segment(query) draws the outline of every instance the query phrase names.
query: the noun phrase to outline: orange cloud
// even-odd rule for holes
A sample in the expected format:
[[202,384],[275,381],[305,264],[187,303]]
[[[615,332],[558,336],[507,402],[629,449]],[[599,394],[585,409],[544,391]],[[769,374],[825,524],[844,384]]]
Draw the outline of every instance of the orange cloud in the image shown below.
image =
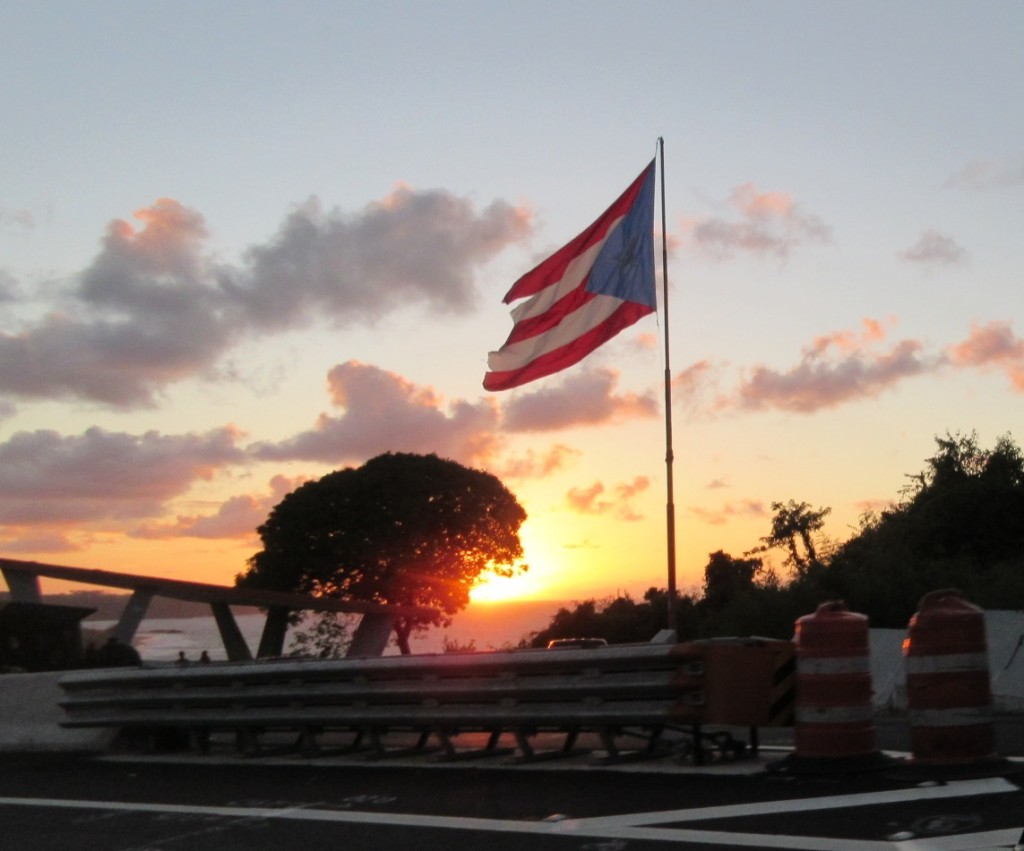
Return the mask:
[[648,489],[650,482],[646,476],[638,476],[631,482],[617,484],[612,489],[613,497],[605,499],[600,498],[606,493],[605,485],[599,481],[586,488],[571,488],[566,495],[566,502],[572,510],[582,514],[603,515],[609,514],[620,520],[631,522],[641,520],[643,516],[635,512],[630,501],[637,495]]
[[498,473],[499,478],[521,479],[532,478],[543,478],[573,465],[581,455],[580,451],[562,444],[557,444],[542,454],[529,448],[524,455],[506,460]]
[[1024,341],[1013,333],[1010,323],[993,321],[983,325],[973,325],[968,339],[947,348],[947,356],[952,364],[959,367],[995,368],[1003,370],[1009,378],[1015,390],[1024,392]]

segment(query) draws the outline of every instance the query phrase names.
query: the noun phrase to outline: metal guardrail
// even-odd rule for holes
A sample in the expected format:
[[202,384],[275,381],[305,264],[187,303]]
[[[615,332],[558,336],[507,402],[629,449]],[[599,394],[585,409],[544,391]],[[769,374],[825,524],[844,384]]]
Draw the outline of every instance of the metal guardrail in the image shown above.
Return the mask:
[[[194,744],[203,749],[212,733],[231,731],[242,749],[259,753],[262,739],[271,730],[297,733],[296,745],[316,753],[326,732],[350,732],[356,736],[350,747],[368,747],[373,756],[388,756],[388,734],[405,731],[419,734],[418,749],[435,737],[448,757],[467,756],[456,749],[453,738],[463,732],[489,732],[488,744],[473,754],[495,753],[501,734],[512,734],[523,759],[539,758],[530,739],[541,731],[565,734],[560,754],[571,753],[579,732],[599,733],[610,761],[628,756],[616,743],[624,736],[643,738],[643,748],[629,752],[630,757],[666,754],[663,732],[687,730],[697,759],[703,756],[700,727],[704,723],[770,724],[772,670],[764,671],[763,700],[753,693],[750,674],[772,666],[783,642],[741,641],[744,669],[709,675],[708,662],[715,658],[714,643],[620,645],[594,649],[535,650],[336,660],[287,659],[178,667],[89,670],[68,673],[61,680],[66,726],[188,731]],[[726,699],[745,706],[723,706],[716,683],[735,683],[742,680],[741,694]],[[718,742],[714,746],[739,752],[743,744]]]

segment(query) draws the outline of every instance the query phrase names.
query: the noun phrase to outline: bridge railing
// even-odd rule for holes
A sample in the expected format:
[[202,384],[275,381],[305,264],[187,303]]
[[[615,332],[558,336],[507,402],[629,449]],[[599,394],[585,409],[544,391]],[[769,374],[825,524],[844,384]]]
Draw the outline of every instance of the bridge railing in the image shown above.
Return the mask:
[[524,758],[536,757],[529,740],[540,731],[566,734],[564,751],[569,751],[579,732],[598,732],[611,758],[622,754],[616,739],[642,731],[649,754],[658,753],[666,730],[688,730],[698,738],[701,725],[717,724],[755,727],[787,723],[785,697],[780,698],[780,681],[792,659],[791,643],[758,639],[734,639],[666,645],[638,644],[586,649],[533,650],[334,660],[287,659],[178,667],[88,670],[68,673],[61,680],[68,726],[185,731],[201,746],[216,731],[232,731],[246,748],[255,749],[269,731],[294,731],[306,749],[315,750],[326,732],[354,732],[357,746],[366,741],[379,756],[387,753],[386,735],[402,731],[419,733],[421,747],[431,735],[454,757],[453,737],[466,731],[491,733],[485,752],[493,751],[501,734],[512,734]]

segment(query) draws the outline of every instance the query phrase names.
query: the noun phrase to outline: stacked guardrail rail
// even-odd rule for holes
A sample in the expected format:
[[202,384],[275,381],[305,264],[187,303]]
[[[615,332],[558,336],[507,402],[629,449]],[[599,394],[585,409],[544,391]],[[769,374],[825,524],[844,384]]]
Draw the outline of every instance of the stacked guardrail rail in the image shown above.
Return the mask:
[[643,736],[644,754],[661,754],[666,730],[688,730],[697,741],[696,756],[701,759],[700,728],[704,723],[758,726],[778,723],[778,671],[792,661],[791,643],[752,639],[670,644],[638,644],[589,649],[533,650],[334,660],[286,659],[179,667],[86,670],[67,673],[61,680],[68,726],[187,732],[196,746],[203,748],[214,733],[231,732],[242,749],[257,752],[269,732],[294,732],[305,751],[317,752],[326,733],[347,732],[356,736],[348,747],[365,747],[378,756],[388,756],[390,733],[419,733],[418,749],[434,736],[449,757],[468,756],[454,746],[454,737],[465,732],[488,732],[487,744],[473,753],[495,753],[501,734],[512,734],[523,759],[539,758],[530,738],[543,731],[565,734],[561,753],[570,753],[579,732],[599,733],[610,759],[626,757],[617,742],[622,736]]

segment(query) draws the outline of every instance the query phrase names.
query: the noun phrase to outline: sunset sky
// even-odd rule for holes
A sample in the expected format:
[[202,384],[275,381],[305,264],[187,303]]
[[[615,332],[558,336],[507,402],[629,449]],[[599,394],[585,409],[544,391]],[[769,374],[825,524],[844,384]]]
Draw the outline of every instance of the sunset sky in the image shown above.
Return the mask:
[[228,584],[260,545],[254,531],[275,503],[301,482],[389,451],[432,452],[497,474],[524,505],[528,574],[502,585],[502,594],[576,600],[666,585],[663,305],[573,369],[502,394],[482,390],[487,353],[503,344],[512,324],[502,297],[517,277],[590,224],[643,169],[664,136],[679,587],[698,586],[710,551],[742,555],[768,533],[773,500],[832,507],[826,533],[837,542],[851,536],[863,511],[885,507],[934,451],[937,434],[976,431],[983,447],[1005,434],[1024,438],[1024,112],[1017,101],[1024,76],[1024,4],[1013,2],[532,2],[41,2],[5,2],[0,27],[0,383],[0,556]]

